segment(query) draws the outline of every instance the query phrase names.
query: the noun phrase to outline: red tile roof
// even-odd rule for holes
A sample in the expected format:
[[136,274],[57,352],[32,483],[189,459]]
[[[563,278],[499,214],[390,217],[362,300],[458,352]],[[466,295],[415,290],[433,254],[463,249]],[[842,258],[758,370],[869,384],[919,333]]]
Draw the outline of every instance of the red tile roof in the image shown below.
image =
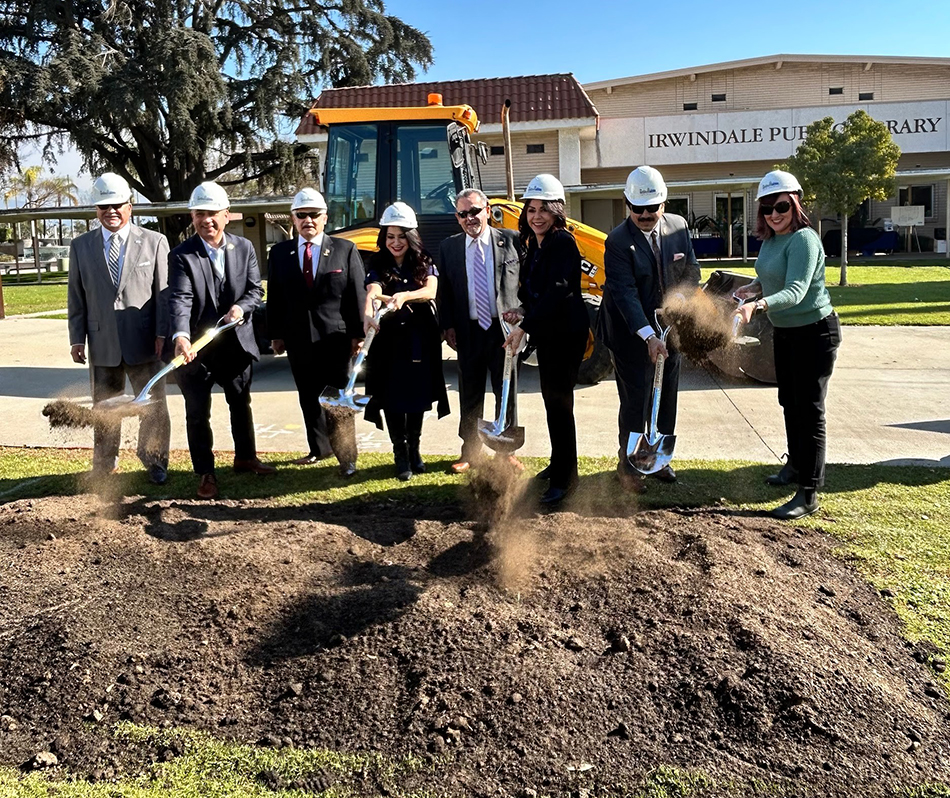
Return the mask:
[[[510,116],[511,123],[538,121],[595,118],[600,116],[587,94],[571,73],[543,75],[342,88],[324,90],[313,103],[314,108],[426,106],[429,93],[442,93],[444,105],[468,104],[473,107],[482,123],[499,122],[505,98],[512,101]],[[313,122],[313,115],[306,114],[297,129],[297,135],[317,133],[319,129]]]

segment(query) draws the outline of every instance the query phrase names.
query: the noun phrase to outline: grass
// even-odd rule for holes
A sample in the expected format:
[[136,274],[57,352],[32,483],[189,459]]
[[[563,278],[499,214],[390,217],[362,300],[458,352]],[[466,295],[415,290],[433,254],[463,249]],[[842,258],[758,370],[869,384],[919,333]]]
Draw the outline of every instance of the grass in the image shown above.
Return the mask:
[[3,294],[5,314],[9,316],[64,309],[67,307],[67,283],[19,284],[9,285],[6,277],[3,282]]

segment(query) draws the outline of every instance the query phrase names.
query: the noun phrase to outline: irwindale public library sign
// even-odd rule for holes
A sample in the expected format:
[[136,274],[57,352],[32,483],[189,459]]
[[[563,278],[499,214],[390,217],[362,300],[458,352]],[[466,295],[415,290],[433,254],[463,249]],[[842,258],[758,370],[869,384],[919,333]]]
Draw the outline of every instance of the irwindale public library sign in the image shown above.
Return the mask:
[[829,116],[841,124],[854,110],[863,109],[874,118],[885,123],[902,152],[950,152],[947,120],[950,113],[950,100],[906,103],[818,107],[635,118],[601,118],[599,137],[600,167],[646,164],[654,165],[711,162],[782,160],[791,155],[805,137],[808,124]]

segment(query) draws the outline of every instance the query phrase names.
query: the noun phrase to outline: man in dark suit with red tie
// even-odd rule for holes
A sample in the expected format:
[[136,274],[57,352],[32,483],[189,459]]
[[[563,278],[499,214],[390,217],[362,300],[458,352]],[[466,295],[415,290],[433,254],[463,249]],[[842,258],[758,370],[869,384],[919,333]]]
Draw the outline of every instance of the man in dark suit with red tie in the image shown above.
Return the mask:
[[327,205],[322,195],[312,188],[304,188],[292,199],[291,214],[297,236],[272,246],[268,262],[267,322],[274,352],[281,355],[286,350],[297,389],[309,446],[308,454],[294,462],[298,465],[310,465],[335,454],[339,462],[341,475],[347,479],[356,472],[357,447],[354,415],[328,415],[319,404],[319,396],[327,387],[344,388],[348,379],[350,358],[358,349],[363,336],[363,311],[365,300],[365,272],[359,252],[351,241],[326,235]]
[[[178,382],[185,400],[187,435],[194,471],[200,476],[198,498],[215,499],[218,495],[210,421],[212,386],[216,384],[223,388],[230,411],[231,428],[235,449],[233,467],[236,472],[249,472],[261,475],[273,474],[277,470],[257,458],[250,394],[253,361],[260,357],[250,318],[261,303],[263,292],[258,261],[252,243],[245,238],[224,232],[229,219],[229,199],[223,188],[211,181],[195,188],[188,203],[196,234],[171,251],[169,258],[170,315],[175,354],[184,356],[186,363],[177,370]],[[242,318],[247,322],[222,335],[199,353],[192,352],[191,342],[221,320],[232,321]]]

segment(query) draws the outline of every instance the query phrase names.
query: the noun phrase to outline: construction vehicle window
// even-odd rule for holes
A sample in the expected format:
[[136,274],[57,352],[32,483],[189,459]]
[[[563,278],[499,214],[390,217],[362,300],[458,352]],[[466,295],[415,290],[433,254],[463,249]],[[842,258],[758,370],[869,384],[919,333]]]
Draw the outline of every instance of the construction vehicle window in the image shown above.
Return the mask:
[[356,224],[375,220],[377,215],[376,200],[377,148],[378,131],[376,125],[340,125],[331,128],[328,141],[326,175],[325,196],[328,206],[328,219],[327,230],[332,231],[351,227]]
[[445,125],[432,126],[406,125],[397,129],[396,198],[407,203],[419,214],[442,214],[454,212],[456,192],[453,168]]

